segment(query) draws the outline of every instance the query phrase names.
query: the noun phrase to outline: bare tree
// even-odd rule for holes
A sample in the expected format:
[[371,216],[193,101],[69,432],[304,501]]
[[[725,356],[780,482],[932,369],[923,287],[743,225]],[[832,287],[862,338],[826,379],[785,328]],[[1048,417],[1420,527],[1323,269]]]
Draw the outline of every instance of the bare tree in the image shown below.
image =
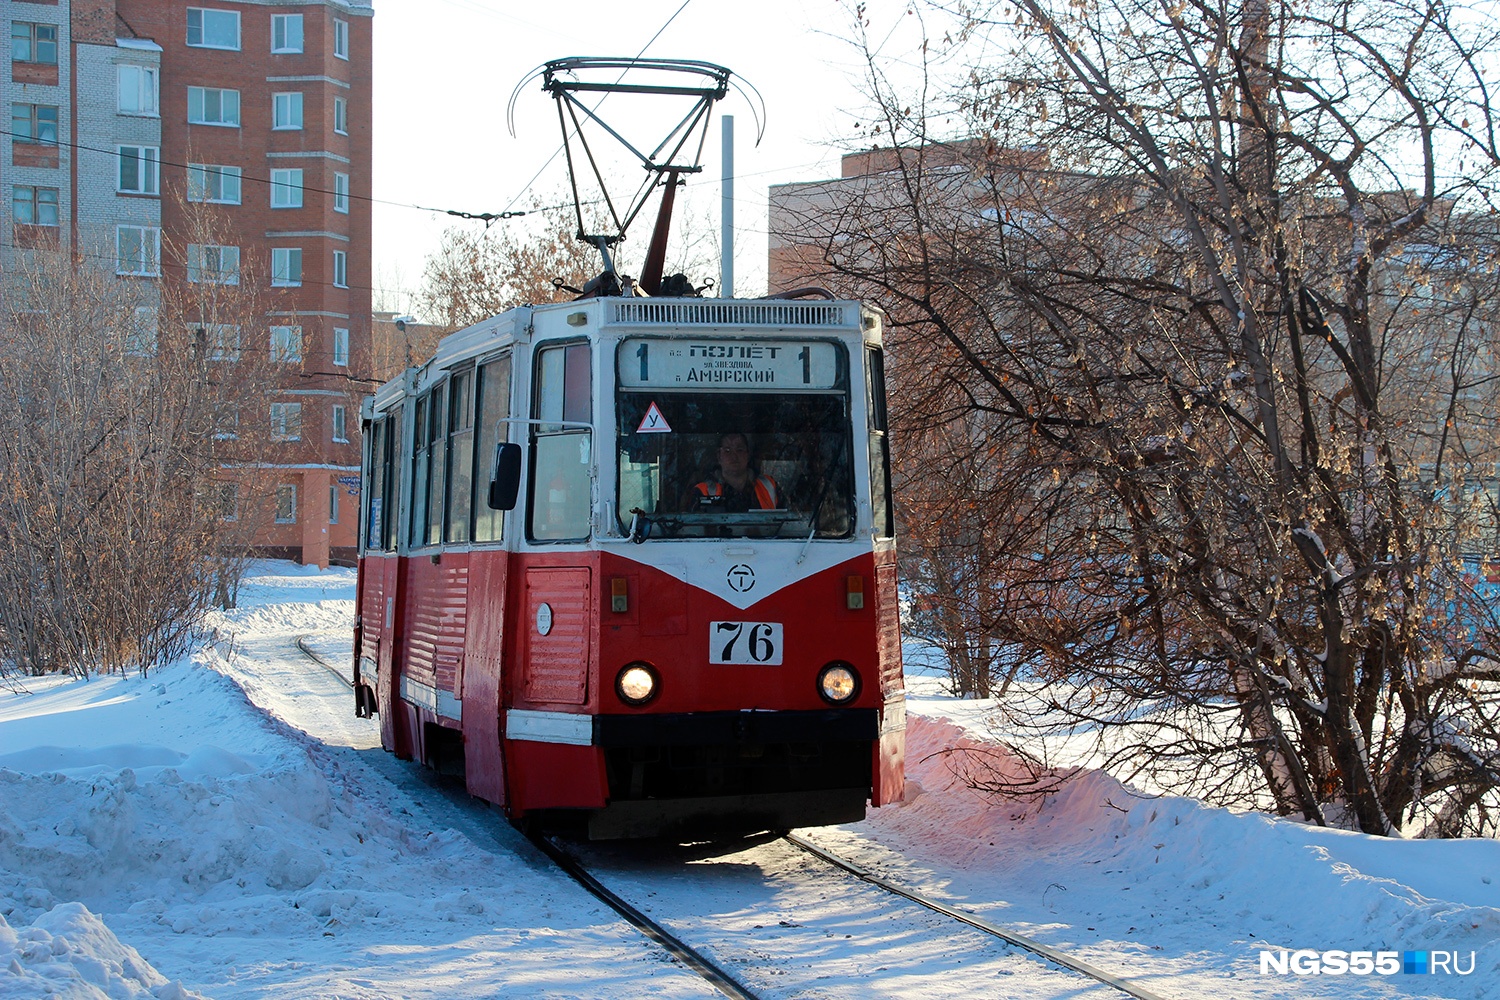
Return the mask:
[[239,401],[265,394],[264,359],[228,359],[226,333],[258,321],[252,293],[227,286],[156,289],[154,282],[126,281],[82,260],[52,251],[19,256],[6,274],[0,358],[0,473],[7,487],[0,494],[0,671],[40,672],[145,669],[182,649],[208,602],[231,591],[246,541],[243,523],[223,517],[223,486],[246,481],[234,468],[258,466],[257,427],[239,425]]
[[455,330],[518,305],[553,301],[573,294],[554,286],[554,279],[578,289],[599,270],[598,250],[574,238],[572,216],[555,210],[544,215],[541,228],[518,224],[494,226],[482,230],[454,227],[445,230],[439,249],[428,258],[418,299],[419,310],[437,325]]
[[[1078,5],[1027,0],[963,11],[944,24],[950,65],[983,51],[942,107],[923,93],[897,95],[870,59],[882,133],[899,148],[865,178],[806,199],[803,224],[830,276],[887,304],[900,351],[916,349],[919,368],[892,378],[898,394],[942,380],[951,403],[913,413],[906,435],[924,443],[906,462],[991,456],[988,481],[958,487],[999,521],[1027,522],[1027,531],[975,533],[964,557],[974,566],[999,554],[1004,601],[989,600],[981,628],[1024,659],[1042,730],[1092,728],[1109,763],[1222,802],[1253,804],[1374,833],[1495,833],[1500,784],[1500,631],[1465,562],[1489,524],[1477,486],[1492,479],[1497,232],[1493,217],[1500,149],[1482,69],[1494,53],[1493,26],[1442,3],[1337,0],[1221,7],[1116,0]],[[960,119],[968,142],[945,145],[929,127]],[[906,494],[907,524],[925,499]],[[1016,573],[1022,555],[1047,569]]]

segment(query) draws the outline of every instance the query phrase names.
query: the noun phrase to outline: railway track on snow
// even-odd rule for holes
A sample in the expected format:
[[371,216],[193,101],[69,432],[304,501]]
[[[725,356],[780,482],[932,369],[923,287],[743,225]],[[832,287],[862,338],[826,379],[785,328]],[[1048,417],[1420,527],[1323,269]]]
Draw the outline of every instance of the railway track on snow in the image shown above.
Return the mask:
[[[1052,964],[1138,1000],[1162,1000],[1166,999],[1136,984],[1050,946],[916,892],[792,833],[781,839],[801,851],[854,878],[1032,954]],[[732,1000],[759,1000],[761,996],[704,951],[693,946],[606,885],[585,864],[551,838],[534,833],[527,838],[563,872],[633,926],[637,930]],[[294,640],[302,654],[352,688],[351,680],[309,646],[306,635]],[[456,803],[460,796],[456,790],[449,795]]]
[[[829,866],[892,895],[922,907],[1034,955],[1051,964],[1137,1000],[1166,1000],[1156,993],[1062,951],[916,892],[797,836],[788,834],[781,840]],[[553,839],[541,835],[531,835],[532,842],[572,878],[642,932],[712,984],[725,995],[740,1000],[757,1000],[759,995],[705,951],[692,946],[608,886],[581,861]]]

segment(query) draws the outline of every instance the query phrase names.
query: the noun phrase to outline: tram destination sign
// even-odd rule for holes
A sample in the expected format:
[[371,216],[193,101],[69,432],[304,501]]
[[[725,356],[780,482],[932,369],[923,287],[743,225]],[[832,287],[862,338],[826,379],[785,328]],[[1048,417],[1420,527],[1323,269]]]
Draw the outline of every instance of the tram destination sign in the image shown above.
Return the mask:
[[619,380],[624,388],[831,389],[838,384],[838,347],[826,341],[671,340],[632,338],[622,341],[619,351]]

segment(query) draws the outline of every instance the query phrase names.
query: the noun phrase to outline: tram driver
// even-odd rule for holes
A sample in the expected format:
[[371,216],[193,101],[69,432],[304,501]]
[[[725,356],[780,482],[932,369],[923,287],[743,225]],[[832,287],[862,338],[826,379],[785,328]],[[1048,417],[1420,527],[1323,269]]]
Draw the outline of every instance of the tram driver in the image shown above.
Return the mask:
[[733,431],[721,435],[717,452],[718,466],[705,480],[695,484],[688,494],[688,509],[731,513],[775,509],[784,506],[780,489],[774,477],[760,473],[753,463],[748,437],[743,432]]

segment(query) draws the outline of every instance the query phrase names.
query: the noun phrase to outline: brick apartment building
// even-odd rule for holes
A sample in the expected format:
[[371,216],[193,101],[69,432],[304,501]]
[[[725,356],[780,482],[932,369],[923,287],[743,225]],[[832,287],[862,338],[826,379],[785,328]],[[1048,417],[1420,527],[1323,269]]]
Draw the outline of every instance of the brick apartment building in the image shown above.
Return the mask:
[[[273,396],[243,400],[239,419],[268,421],[274,450],[259,475],[274,480],[255,497],[227,480],[220,500],[222,515],[262,525],[254,539],[259,551],[321,565],[352,558],[356,546],[359,449],[358,405],[370,364],[372,11],[368,0],[218,0],[202,5],[175,0],[0,0],[0,17],[11,34],[10,57],[0,82],[0,105],[11,114],[0,147],[0,187],[10,204],[0,215],[0,273],[16,251],[56,248],[154,289],[174,283],[256,283],[266,308],[258,329],[215,328],[206,337],[228,366],[247,351],[269,352],[278,376]],[[205,209],[213,211],[212,244],[202,234]]]

